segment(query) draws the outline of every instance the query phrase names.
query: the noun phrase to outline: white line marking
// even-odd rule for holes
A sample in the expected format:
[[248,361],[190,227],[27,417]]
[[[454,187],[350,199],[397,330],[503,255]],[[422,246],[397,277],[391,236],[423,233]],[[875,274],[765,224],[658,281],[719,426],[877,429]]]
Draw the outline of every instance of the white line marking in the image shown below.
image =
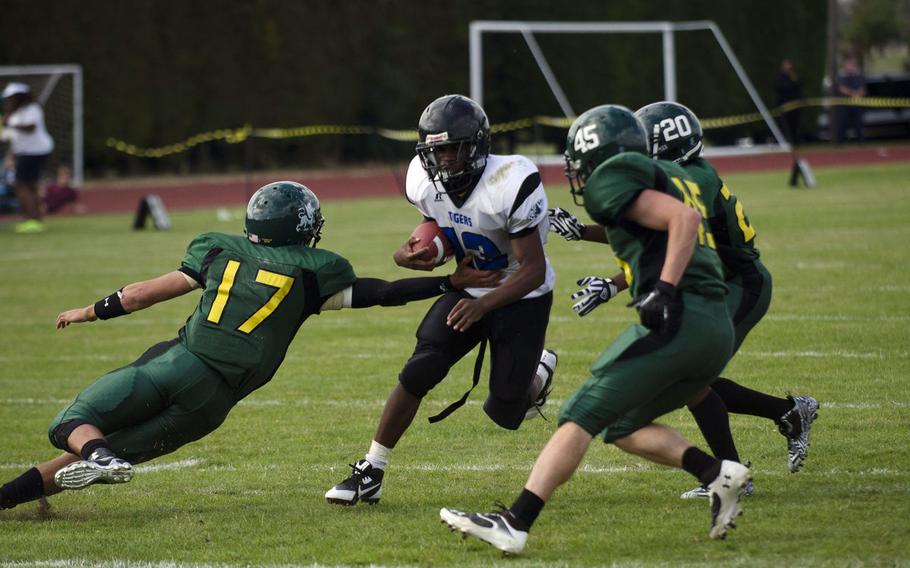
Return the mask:
[[[879,352],[824,351],[774,351],[770,352],[754,351],[743,351],[738,354],[749,357],[770,358],[838,358],[861,359],[882,359],[892,355]],[[906,354],[894,354],[902,357]]]
[[198,458],[189,458],[174,462],[142,464],[136,466],[135,469],[139,472],[145,473],[163,471],[170,471],[184,469],[194,467],[202,464],[205,460]]
[[[384,399],[349,399],[343,400],[321,399],[263,399],[253,398],[241,401],[238,405],[246,407],[320,406],[348,408],[367,408],[371,407],[380,408],[386,403]],[[866,409],[905,408],[910,407],[910,402],[895,401],[873,402],[839,402],[821,400],[823,409]],[[70,403],[71,399],[6,398],[5,398],[0,400],[0,405],[57,405]],[[436,399],[423,401],[422,406],[429,407],[445,407],[451,402],[447,400]],[[552,404],[554,409],[564,403],[566,399],[550,398],[548,406]],[[476,400],[468,400],[465,406],[479,406],[483,402]]]

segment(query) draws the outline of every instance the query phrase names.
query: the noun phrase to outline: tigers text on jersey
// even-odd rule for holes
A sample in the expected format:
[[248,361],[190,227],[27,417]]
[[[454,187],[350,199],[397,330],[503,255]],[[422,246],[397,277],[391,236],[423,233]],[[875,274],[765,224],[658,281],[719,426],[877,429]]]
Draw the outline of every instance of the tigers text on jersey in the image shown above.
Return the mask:
[[227,382],[238,391],[238,400],[270,380],[283,360],[289,345],[303,321],[310,315],[319,313],[322,300],[352,285],[356,279],[350,262],[330,251],[297,245],[274,247],[254,244],[242,236],[217,233],[206,233],[195,238],[188,247],[180,271],[197,281],[203,289],[200,302],[180,333],[180,338],[191,352],[222,374]]
[[[458,262],[467,254],[474,256],[474,267],[485,270],[503,270],[503,281],[518,269],[519,265],[513,254],[511,239],[537,231],[543,245],[547,240],[547,198],[536,166],[527,158],[517,155],[489,155],[485,170],[469,197],[460,207],[456,206],[447,194],[439,192],[422,167],[418,157],[413,158],[408,170],[406,186],[408,199],[424,216],[435,220],[453,246]],[[555,282],[555,273],[546,258],[546,276],[543,284],[523,297],[528,298],[538,297],[552,290]],[[494,290],[491,288],[467,288],[467,292],[475,298]]]
[[642,154],[628,152],[618,154],[600,164],[589,177],[584,188],[584,206],[592,219],[605,227],[609,242],[620,265],[623,269],[633,297],[649,292],[657,283],[664,264],[667,245],[667,232],[648,229],[623,217],[624,210],[646,189],[652,189],[666,194],[697,210],[704,217],[699,226],[697,239],[693,254],[678,285],[679,289],[709,296],[723,296],[727,291],[719,258],[715,251],[714,239],[706,221],[707,211],[701,202],[698,187],[681,167],[672,162],[653,160]]

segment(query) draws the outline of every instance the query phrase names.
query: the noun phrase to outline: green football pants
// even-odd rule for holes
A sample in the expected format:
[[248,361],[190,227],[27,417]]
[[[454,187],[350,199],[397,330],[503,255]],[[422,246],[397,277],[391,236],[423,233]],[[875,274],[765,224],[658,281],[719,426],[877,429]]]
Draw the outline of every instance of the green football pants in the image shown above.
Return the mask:
[[100,429],[116,455],[133,463],[141,463],[169,453],[212,432],[222,423],[237,400],[233,391],[220,375],[188,350],[178,339],[154,345],[132,364],[108,373],[77,395],[74,401],[55,417],[49,428],[49,436],[54,444],[53,432],[60,425],[72,420],[86,422]]
[[760,321],[767,312],[771,303],[772,291],[772,281],[771,274],[758,259],[754,263],[755,273],[738,274],[725,282],[730,291],[726,297],[727,307],[735,329],[734,354],[738,350],[744,340],[753,327]]
[[592,377],[563,405],[558,423],[574,422],[593,435],[603,432],[606,443],[628,435],[651,422],[658,417],[684,405],[692,396],[714,381],[729,359],[732,349],[734,334],[724,297],[704,297],[684,291],[682,297],[683,311],[679,327],[664,334],[653,333],[639,324],[631,325],[602,354],[591,368]]

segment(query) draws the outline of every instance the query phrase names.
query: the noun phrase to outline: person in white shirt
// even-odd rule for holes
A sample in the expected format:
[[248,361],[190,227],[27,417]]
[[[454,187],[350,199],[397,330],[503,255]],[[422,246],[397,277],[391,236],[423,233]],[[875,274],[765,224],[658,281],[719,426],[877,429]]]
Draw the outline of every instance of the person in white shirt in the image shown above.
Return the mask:
[[[486,342],[490,345],[489,391],[482,410],[501,428],[517,430],[524,420],[538,415],[550,392],[557,355],[544,347],[555,276],[544,250],[548,232],[547,197],[537,168],[526,156],[490,154],[490,124],[484,111],[475,101],[460,95],[446,95],[429,104],[419,119],[417,153],[409,167],[406,183],[407,198],[427,223],[433,222],[441,229],[459,262],[470,262],[479,270],[495,271],[499,276],[497,286],[447,291],[431,306],[417,329],[417,344],[411,357],[404,365],[383,410],[372,444],[366,456],[352,465],[353,474],[324,494],[330,504],[378,503],[391,452],[411,424],[425,395],[446,377],[452,367],[480,343],[480,349],[473,376],[474,385],[478,384]],[[397,265],[418,270],[433,270],[437,262],[424,256],[426,249],[411,236],[393,256]],[[466,395],[429,420],[436,423],[466,402]]]
[[38,184],[47,161],[54,148],[54,143],[45,126],[44,114],[40,104],[33,99],[30,88],[26,83],[12,82],[7,84],[2,93],[4,101],[3,126],[2,137],[10,143],[11,151],[15,158],[15,189],[25,221],[17,224],[15,230],[20,233],[33,233],[43,231]]

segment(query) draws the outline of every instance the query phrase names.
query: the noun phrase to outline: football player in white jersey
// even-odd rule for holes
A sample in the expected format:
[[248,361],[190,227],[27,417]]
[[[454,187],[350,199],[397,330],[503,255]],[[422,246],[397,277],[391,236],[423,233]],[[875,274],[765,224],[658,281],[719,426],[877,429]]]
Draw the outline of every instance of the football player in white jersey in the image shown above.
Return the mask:
[[[473,381],[477,385],[486,342],[492,351],[488,394],[483,410],[500,427],[515,430],[526,419],[537,414],[550,392],[557,354],[543,347],[556,276],[543,250],[548,234],[547,199],[536,165],[522,155],[490,155],[490,124],[484,111],[476,102],[459,94],[440,97],[427,106],[419,120],[417,154],[409,166],[406,185],[408,199],[428,221],[436,221],[452,245],[458,262],[470,256],[476,269],[500,271],[499,285],[493,288],[472,288],[444,293],[427,312],[417,331],[417,343],[386,403],[373,441],[366,456],[352,465],[353,474],[325,494],[328,503],[353,505],[360,501],[375,505],[381,497],[383,479],[391,451],[414,419],[423,397],[446,376],[450,368],[480,343]],[[397,265],[417,270],[432,270],[437,263],[424,257],[425,249],[412,237],[393,255]],[[429,421],[440,421],[463,404],[469,392]]]

